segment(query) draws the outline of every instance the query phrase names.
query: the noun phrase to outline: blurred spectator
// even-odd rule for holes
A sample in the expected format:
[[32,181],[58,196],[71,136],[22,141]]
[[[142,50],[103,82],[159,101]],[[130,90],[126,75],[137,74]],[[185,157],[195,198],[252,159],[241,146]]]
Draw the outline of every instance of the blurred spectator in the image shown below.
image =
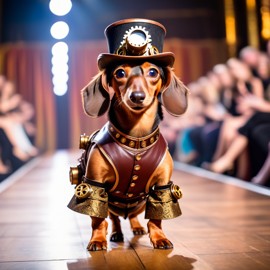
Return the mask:
[[176,159],[183,162],[188,162],[188,163],[192,162],[196,159],[197,155],[197,150],[194,145],[191,141],[190,136],[190,132],[197,127],[199,127],[205,124],[205,119],[203,110],[204,106],[203,101],[201,87],[197,81],[188,85],[190,92],[188,103],[188,107],[186,113],[181,117],[181,121],[178,121],[178,127],[180,122],[181,127],[177,133],[176,150],[174,157]]
[[[263,52],[251,47],[246,47],[241,50],[238,58],[231,58],[226,63],[217,65],[204,76],[189,85],[191,92],[190,97],[191,103],[195,95],[200,101],[200,112],[201,122],[196,125],[189,124],[178,133],[177,145],[182,147],[176,149],[175,157],[179,160],[204,167],[218,173],[229,173],[239,178],[251,181],[255,183],[266,185],[269,183],[270,165],[270,150],[268,150],[270,142],[270,46],[270,41],[268,41],[268,53]],[[182,155],[189,153],[191,155]]]
[[251,46],[247,46],[247,47],[242,48],[239,53],[239,59],[249,67],[254,76],[257,76],[258,60],[259,59],[260,51],[257,49]]
[[[269,141],[268,148],[268,155],[259,171],[251,180],[252,183],[261,185],[265,185],[269,186],[270,182],[270,143]],[[270,124],[268,128],[269,129],[268,131],[270,134]]]
[[[227,164],[227,166],[222,167],[218,161],[225,153],[235,139],[238,133],[238,129],[243,126],[253,113],[254,109],[251,107],[246,107],[244,110],[240,105],[240,100],[244,97],[251,94],[256,97],[263,98],[263,87],[262,82],[258,77],[254,77],[249,67],[243,62],[235,58],[230,58],[227,63],[229,69],[232,75],[234,76],[236,84],[236,91],[234,94],[234,99],[236,100],[235,115],[231,115],[226,117],[223,122],[221,128],[217,148],[213,160],[216,161],[209,165],[208,166],[209,169],[215,172],[222,173],[228,170],[233,169],[233,164]],[[249,159],[248,155],[244,150],[238,157],[238,162],[237,177],[245,180],[248,176],[246,168],[247,168]]]
[[0,138],[1,136],[0,151],[1,156],[0,159],[0,174],[4,175],[5,174],[10,173],[16,169],[25,162],[38,154],[37,148],[33,146],[32,142],[30,141],[30,137],[35,130],[31,120],[34,114],[33,107],[23,99],[21,95],[15,92],[15,87],[13,83],[6,80],[4,76],[0,76]]

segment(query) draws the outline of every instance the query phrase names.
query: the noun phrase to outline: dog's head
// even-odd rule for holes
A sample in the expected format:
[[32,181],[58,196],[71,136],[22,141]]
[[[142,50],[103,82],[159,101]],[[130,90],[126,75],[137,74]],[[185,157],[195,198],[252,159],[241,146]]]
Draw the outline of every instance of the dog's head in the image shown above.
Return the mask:
[[106,112],[110,104],[111,97],[114,95],[118,101],[123,103],[129,110],[135,113],[141,113],[147,109],[152,104],[154,100],[158,98],[161,103],[170,114],[177,116],[183,114],[187,107],[187,88],[175,75],[171,67],[160,67],[154,64],[147,62],[140,64],[136,63],[131,65],[127,64],[123,64],[116,67],[109,67],[105,70],[101,72],[82,90],[83,104],[84,109],[87,114],[92,117],[96,117],[100,116]]

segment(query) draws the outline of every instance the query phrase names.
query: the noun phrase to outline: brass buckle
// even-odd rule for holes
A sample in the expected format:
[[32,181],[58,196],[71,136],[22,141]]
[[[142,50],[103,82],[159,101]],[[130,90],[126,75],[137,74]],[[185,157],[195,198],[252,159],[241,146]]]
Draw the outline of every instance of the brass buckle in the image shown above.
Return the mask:
[[182,198],[183,195],[181,190],[179,186],[174,184],[172,184],[171,187],[171,192],[173,196],[176,200],[180,200],[178,199]]
[[92,187],[88,184],[86,183],[82,183],[78,185],[75,189],[75,196],[79,199],[85,199],[89,197],[93,191]]

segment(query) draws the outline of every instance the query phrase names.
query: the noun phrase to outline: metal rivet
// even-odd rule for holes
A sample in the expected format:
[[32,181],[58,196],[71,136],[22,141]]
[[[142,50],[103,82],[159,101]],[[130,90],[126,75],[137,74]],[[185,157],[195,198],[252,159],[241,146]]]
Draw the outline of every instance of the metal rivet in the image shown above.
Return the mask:
[[146,141],[142,141],[141,143],[141,147],[146,147]]
[[133,197],[133,194],[132,193],[128,193],[127,196],[129,197]]
[[134,167],[134,171],[135,170],[137,171],[141,169],[141,166],[139,165],[135,165]]
[[141,155],[139,154],[138,153],[135,157],[135,158],[137,161],[141,160]]
[[138,175],[133,175],[132,178],[132,180],[136,181],[138,179]]
[[121,143],[125,143],[126,142],[126,138],[122,137],[121,139]]
[[115,137],[118,138],[120,137],[120,134],[118,133],[116,133]]
[[151,136],[150,141],[151,144],[154,143],[155,139],[156,138],[152,137]]
[[129,144],[130,147],[134,147],[135,146],[135,142],[134,141],[130,141]]
[[135,183],[131,183],[130,186],[130,187],[134,187],[136,184]]

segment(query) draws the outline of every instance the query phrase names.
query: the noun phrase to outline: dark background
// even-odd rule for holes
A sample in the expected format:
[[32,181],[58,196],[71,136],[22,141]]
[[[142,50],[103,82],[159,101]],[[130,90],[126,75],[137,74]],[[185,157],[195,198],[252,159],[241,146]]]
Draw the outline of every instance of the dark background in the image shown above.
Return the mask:
[[[158,21],[166,26],[167,32],[166,38],[177,38],[181,40],[190,40],[194,41],[203,40],[226,40],[225,17],[224,6],[229,0],[154,0],[150,1],[144,0],[127,1],[121,0],[72,0],[73,5],[70,13],[62,17],[57,16],[51,13],[49,9],[49,0],[0,0],[0,44],[6,44],[23,42],[25,43],[42,42],[55,42],[50,34],[50,28],[53,23],[59,20],[64,20],[69,24],[70,32],[65,41],[70,42],[75,41],[104,40],[104,29],[113,22],[121,19],[130,18],[146,18]],[[247,14],[246,0],[232,0],[235,15],[237,40],[235,45],[237,54],[241,48],[248,45]],[[68,129],[68,122],[64,118],[67,114],[67,96],[56,97],[58,123],[61,131]],[[259,31],[261,27],[260,8],[263,0],[256,0],[257,21],[256,21]],[[266,41],[261,38],[258,30],[257,36],[258,42],[260,49],[265,50],[266,45]],[[58,148],[64,148],[68,143],[68,137],[64,140],[60,135],[61,139],[58,143]]]

